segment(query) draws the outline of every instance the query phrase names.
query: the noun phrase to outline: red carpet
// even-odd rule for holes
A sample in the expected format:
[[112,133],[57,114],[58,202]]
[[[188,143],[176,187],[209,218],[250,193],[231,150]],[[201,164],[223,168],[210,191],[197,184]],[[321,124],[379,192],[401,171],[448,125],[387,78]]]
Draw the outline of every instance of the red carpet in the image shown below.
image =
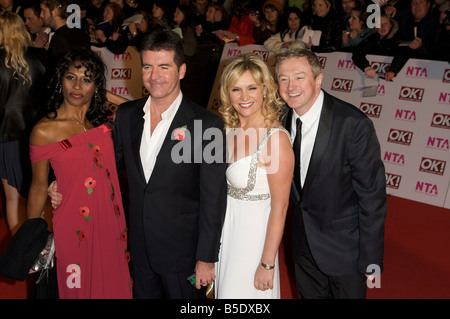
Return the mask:
[[[449,250],[450,238],[448,229],[450,225],[450,210],[407,200],[397,197],[390,196],[388,200],[388,214],[386,222],[385,249],[385,262],[383,274],[381,278],[381,288],[368,289],[367,299],[450,299],[450,257]],[[280,267],[282,291],[282,299],[288,299],[296,298],[296,290],[292,272],[289,249],[289,240],[286,240],[280,252]],[[33,298],[33,282],[20,282],[0,277],[0,299],[22,299]],[[5,224],[5,216],[0,221],[0,255],[4,253],[10,237]]]

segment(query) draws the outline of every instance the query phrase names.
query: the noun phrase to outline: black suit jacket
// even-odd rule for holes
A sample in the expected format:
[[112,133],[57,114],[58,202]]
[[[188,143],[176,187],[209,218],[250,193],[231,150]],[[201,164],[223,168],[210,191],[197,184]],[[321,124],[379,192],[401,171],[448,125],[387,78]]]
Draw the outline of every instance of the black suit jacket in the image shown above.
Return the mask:
[[[384,166],[381,158],[380,147],[372,121],[357,108],[324,92],[324,100],[317,134],[306,177],[301,193],[292,185],[291,195],[294,205],[292,244],[294,261],[298,262],[302,243],[306,235],[313,257],[321,271],[328,275],[343,275],[372,272],[366,268],[372,264],[377,264],[382,272],[384,244],[384,229],[387,207]],[[284,124],[289,132],[291,130],[292,109],[287,107]]]
[[[116,119],[115,145],[117,166],[119,173],[125,169],[127,174],[129,191],[129,212],[130,246],[132,265],[149,264],[158,273],[190,272],[194,270],[196,260],[207,262],[217,262],[222,227],[226,208],[226,168],[225,153],[221,154],[223,162],[207,164],[204,160],[195,162],[194,153],[201,154],[211,141],[201,139],[206,129],[212,128],[221,133],[220,141],[215,142],[225,147],[222,120],[200,106],[184,98],[173,120],[159,153],[151,176],[148,183],[146,182],[139,153],[144,122],[143,106],[148,98],[124,103],[119,107]],[[172,149],[181,142],[172,139],[173,130],[186,125],[189,133],[182,142],[190,144],[192,152],[187,154],[191,161],[177,164],[171,159]],[[194,120],[202,120],[197,125],[194,130]]]

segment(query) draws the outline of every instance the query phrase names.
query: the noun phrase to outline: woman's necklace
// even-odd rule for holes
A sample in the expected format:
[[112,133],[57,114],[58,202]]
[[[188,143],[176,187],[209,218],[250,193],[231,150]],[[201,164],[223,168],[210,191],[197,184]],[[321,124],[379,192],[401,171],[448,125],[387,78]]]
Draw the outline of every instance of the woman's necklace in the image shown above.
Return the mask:
[[87,132],[87,129],[84,124],[76,120],[72,119],[72,121],[74,121],[78,124],[76,125],[81,125],[85,132],[86,130]]

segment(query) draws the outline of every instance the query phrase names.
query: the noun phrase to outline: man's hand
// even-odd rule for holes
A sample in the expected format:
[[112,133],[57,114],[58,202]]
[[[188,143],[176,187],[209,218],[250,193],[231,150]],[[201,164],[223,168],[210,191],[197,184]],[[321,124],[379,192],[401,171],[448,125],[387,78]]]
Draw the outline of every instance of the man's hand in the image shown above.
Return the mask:
[[411,42],[408,46],[412,49],[415,50],[419,49],[422,45],[423,42],[421,38],[417,37],[412,41]]
[[49,40],[49,36],[47,33],[43,32],[42,32],[38,34],[33,43],[34,47],[43,48],[48,41]]
[[369,66],[370,67],[366,67],[364,70],[365,74],[369,77],[372,78],[376,76],[376,72],[373,68]]
[[195,268],[196,280],[196,288],[200,290],[201,286],[206,286],[211,283],[215,280],[215,265],[214,263],[210,263],[199,261],[197,261],[196,264]]
[[392,81],[395,76],[395,73],[391,71],[388,71],[385,75],[385,80],[389,82],[390,81]]
[[62,196],[61,194],[57,192],[57,182],[55,181],[53,181],[47,189],[48,195],[51,199],[51,203],[53,208],[57,208],[60,204],[62,200]]

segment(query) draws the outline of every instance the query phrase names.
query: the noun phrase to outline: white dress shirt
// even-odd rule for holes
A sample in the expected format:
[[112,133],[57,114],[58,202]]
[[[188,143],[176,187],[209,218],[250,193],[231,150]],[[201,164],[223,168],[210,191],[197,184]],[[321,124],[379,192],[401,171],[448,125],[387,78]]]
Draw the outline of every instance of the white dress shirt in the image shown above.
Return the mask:
[[299,118],[302,122],[302,129],[301,152],[301,163],[300,161],[301,169],[300,174],[301,182],[301,186],[303,187],[306,176],[316,137],[322,108],[323,104],[324,95],[322,89],[310,110],[302,116],[298,116],[294,110],[291,125],[291,140],[294,141],[296,133],[296,119]]
[[152,173],[157,157],[170,126],[180,106],[183,96],[181,90],[178,96],[167,110],[161,114],[161,120],[157,125],[152,134],[151,131],[151,114],[150,109],[151,101],[151,97],[148,98],[143,108],[144,112],[144,125],[140,148],[140,156],[146,180],[148,182]]

